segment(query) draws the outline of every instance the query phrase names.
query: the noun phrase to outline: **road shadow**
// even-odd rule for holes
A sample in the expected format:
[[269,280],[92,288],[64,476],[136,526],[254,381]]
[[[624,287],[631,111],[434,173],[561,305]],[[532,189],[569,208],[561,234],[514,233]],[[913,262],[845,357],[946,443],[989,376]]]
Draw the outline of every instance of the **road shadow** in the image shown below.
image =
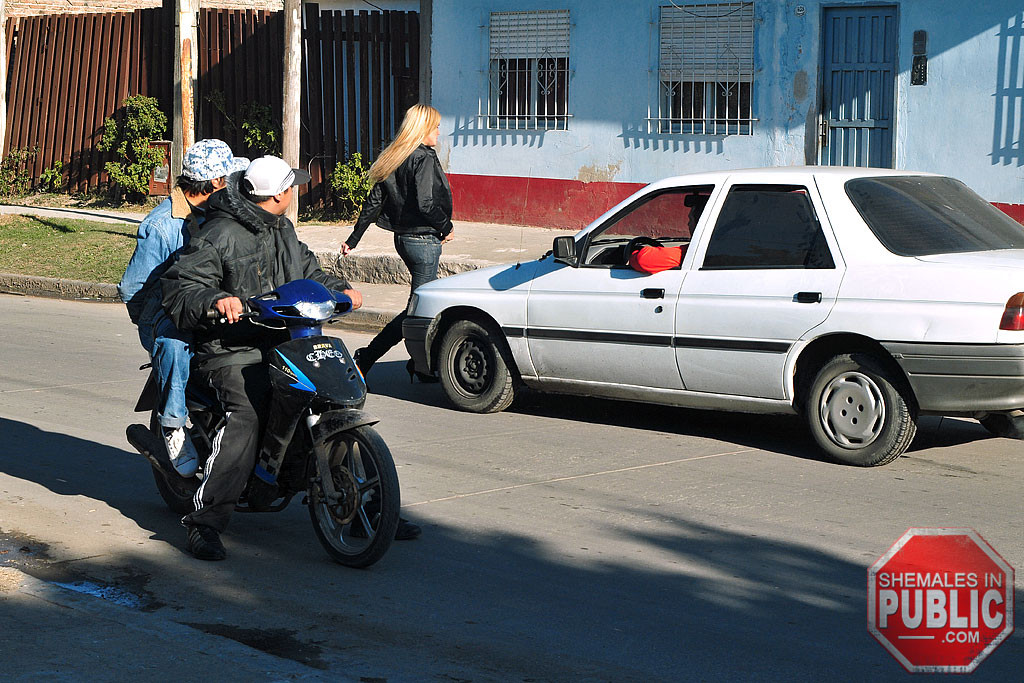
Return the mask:
[[[686,516],[650,514],[631,504],[608,505],[601,536],[564,553],[554,553],[543,532],[531,535],[474,528],[474,524],[430,524],[419,541],[396,544],[381,562],[368,571],[347,570],[329,562],[308,528],[285,516],[245,517],[225,537],[230,556],[225,563],[201,563],[185,558],[161,562],[143,548],[124,548],[109,556],[79,560],[74,569],[82,575],[111,575],[112,565],[141,585],[161,583],[155,594],[177,596],[151,615],[191,625],[217,623],[217,635],[234,638],[280,657],[315,659],[319,670],[366,680],[618,681],[821,680],[823,666],[830,681],[903,680],[904,671],[866,631],[866,568],[876,557],[855,561],[821,550],[809,539],[765,537],[704,518],[695,510]],[[1010,638],[972,677],[981,680],[1014,680],[1024,641]],[[289,635],[297,653],[264,642],[259,633]],[[549,524],[552,518],[526,509],[519,518]],[[576,521],[571,507],[560,515],[568,535]],[[28,610],[12,623],[34,623]]]
[[[813,461],[831,462],[814,444],[802,417],[791,415],[767,415],[694,409],[601,398],[543,393],[524,389],[517,396],[509,412],[548,418],[712,439]],[[375,363],[369,381],[372,393],[429,406],[454,410],[447,401],[439,384],[410,383],[403,361]],[[922,415],[919,419],[917,435],[907,451],[912,453],[934,448],[950,447],[990,438],[990,434],[976,422]]]
[[132,450],[119,449],[65,434],[46,431],[32,425],[0,417],[0,433],[4,437],[0,442],[0,473],[35,483],[60,496],[83,496],[105,503],[153,534],[151,538],[178,543],[183,535],[178,518],[166,508],[156,491],[151,469],[143,457]]
[[[749,516],[713,517],[698,501],[673,514],[633,493],[588,491],[588,503],[604,511],[598,518],[571,503],[571,495],[555,486],[549,496],[528,507],[502,496],[457,508],[408,506],[402,514],[427,528],[420,540],[394,544],[385,559],[365,572],[334,565],[319,545],[301,504],[274,515],[236,515],[225,537],[230,559],[222,563],[201,563],[182,553],[154,552],[153,543],[114,545],[94,557],[61,557],[53,538],[26,542],[27,553],[0,553],[0,563],[23,567],[29,554],[36,575],[53,581],[88,580],[144,596],[145,618],[173,620],[301,662],[315,661],[319,670],[366,680],[673,681],[706,680],[818,681],[825,666],[830,680],[893,680],[906,674],[866,630],[866,570],[893,539],[879,539],[877,553],[839,554],[817,547],[814,538],[788,536],[784,527],[772,527],[771,536],[748,530]],[[0,473],[36,483],[57,496],[81,496],[105,503],[152,534],[150,538],[181,548],[184,534],[155,492],[147,463],[128,451],[0,417]],[[569,419],[584,411],[586,419],[641,428],[704,434],[774,428],[783,435],[761,434],[751,441],[795,449],[798,420],[719,413],[715,423],[705,412],[541,395],[518,410]],[[1010,638],[971,677],[981,680],[1014,680],[1024,649],[1024,639]],[[377,379],[397,395],[443,401],[438,386],[398,383],[402,363],[388,363]],[[10,604],[6,616],[12,624],[41,623],[40,605]],[[836,497],[835,515],[845,518],[845,506],[858,504]],[[707,418],[699,425],[679,425],[679,415]],[[140,642],[138,655],[167,644]],[[107,533],[103,528],[83,526],[82,533]],[[953,430],[953,441],[971,430]]]

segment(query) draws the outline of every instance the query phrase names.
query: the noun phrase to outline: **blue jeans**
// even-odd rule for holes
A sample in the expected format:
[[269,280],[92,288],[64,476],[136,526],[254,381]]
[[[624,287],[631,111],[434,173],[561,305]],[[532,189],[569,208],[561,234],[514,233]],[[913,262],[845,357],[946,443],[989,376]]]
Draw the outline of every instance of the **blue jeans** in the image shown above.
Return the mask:
[[402,323],[407,316],[408,306],[411,301],[413,291],[421,285],[436,279],[442,247],[440,238],[432,234],[420,235],[396,234],[394,240],[396,250],[409,270],[411,277],[411,287],[407,308],[384,327],[367,346],[362,359],[373,363],[393,347],[402,341]]
[[159,393],[158,408],[158,420],[163,427],[184,427],[188,415],[185,396],[192,356],[191,343],[191,334],[179,331],[167,316],[160,314],[151,325],[140,325],[139,334],[142,345],[150,353]]

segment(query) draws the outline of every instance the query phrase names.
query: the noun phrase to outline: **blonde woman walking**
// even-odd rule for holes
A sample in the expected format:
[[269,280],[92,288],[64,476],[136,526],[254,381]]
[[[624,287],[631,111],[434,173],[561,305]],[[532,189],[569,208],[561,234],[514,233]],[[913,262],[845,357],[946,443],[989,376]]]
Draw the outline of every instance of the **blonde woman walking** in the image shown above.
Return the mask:
[[[436,279],[442,244],[451,240],[453,232],[451,189],[434,150],[437,143],[441,116],[436,109],[428,105],[416,104],[407,111],[396,137],[371,166],[368,173],[374,184],[349,238],[342,246],[342,256],[354,249],[370,224],[374,223],[394,233],[395,249],[411,273],[411,294],[418,286]],[[367,346],[356,351],[355,360],[364,376],[380,357],[402,340],[402,323],[406,316],[404,311],[379,332]],[[411,359],[406,370],[424,382],[437,381],[432,375],[416,372]]]

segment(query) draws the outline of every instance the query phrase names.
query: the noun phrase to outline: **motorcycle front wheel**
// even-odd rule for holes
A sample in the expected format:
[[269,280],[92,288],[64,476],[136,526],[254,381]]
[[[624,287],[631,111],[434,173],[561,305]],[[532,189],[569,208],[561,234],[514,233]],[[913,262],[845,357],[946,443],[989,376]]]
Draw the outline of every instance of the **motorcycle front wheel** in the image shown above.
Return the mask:
[[[393,458],[385,442],[371,426],[361,426],[332,435],[325,444],[330,473],[319,472],[311,479],[308,506],[314,530],[322,545],[335,561],[348,567],[365,568],[377,562],[390,547],[398,524],[400,503],[400,489]],[[334,503],[328,501],[321,479],[329,475],[340,498]]]

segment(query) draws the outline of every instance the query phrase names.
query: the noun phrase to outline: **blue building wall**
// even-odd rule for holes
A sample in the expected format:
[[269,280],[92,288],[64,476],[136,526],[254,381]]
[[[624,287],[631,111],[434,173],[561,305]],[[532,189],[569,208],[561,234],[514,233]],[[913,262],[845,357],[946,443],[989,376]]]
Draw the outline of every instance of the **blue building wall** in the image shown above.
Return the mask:
[[[504,0],[433,0],[431,48],[432,102],[444,115],[439,151],[448,173],[630,183],[646,183],[665,176],[716,169],[817,163],[821,75],[822,7],[890,4],[898,7],[898,74],[896,78],[895,167],[944,173],[961,178],[992,202],[1024,204],[1024,27],[1024,8],[1019,0],[996,0],[968,3],[957,0],[902,0],[890,3],[842,3],[807,0],[755,0],[755,65],[753,115],[758,119],[753,135],[668,135],[648,132],[647,120],[658,67],[658,8],[668,0]],[[489,131],[478,115],[486,103],[489,12],[569,8],[571,15],[569,126],[565,131]],[[928,84],[911,87],[912,41],[916,29],[928,32]]]

